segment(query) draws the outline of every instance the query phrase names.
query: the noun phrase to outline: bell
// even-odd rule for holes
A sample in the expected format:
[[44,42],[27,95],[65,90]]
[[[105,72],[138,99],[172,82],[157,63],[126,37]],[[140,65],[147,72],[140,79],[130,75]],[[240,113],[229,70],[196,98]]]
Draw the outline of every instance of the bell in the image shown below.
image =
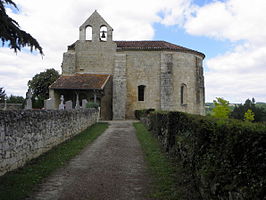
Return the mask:
[[106,38],[105,33],[107,31],[102,31],[101,39],[102,38]]

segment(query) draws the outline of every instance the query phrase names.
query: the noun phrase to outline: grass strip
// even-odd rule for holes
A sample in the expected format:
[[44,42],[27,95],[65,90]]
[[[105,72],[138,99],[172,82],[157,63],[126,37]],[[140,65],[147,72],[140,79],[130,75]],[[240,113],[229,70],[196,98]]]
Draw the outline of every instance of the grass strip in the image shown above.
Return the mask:
[[87,145],[91,143],[108,128],[108,123],[97,123],[87,129],[74,137],[55,147],[49,151],[37,158],[30,161],[23,167],[13,171],[9,172],[1,177],[0,178],[0,200],[20,200],[25,198],[30,195],[35,185],[39,183],[46,177],[54,171],[59,168],[65,165],[67,161],[68,161],[80,152]]
[[161,148],[156,138],[152,136],[150,132],[145,128],[143,124],[138,122],[133,124],[136,130],[137,137],[142,147],[146,159],[148,163],[148,169],[151,175],[152,179],[152,190],[150,196],[153,199],[172,200],[181,199],[181,195],[179,190],[177,190],[176,172],[177,169],[171,161],[166,155],[166,154],[162,152]]

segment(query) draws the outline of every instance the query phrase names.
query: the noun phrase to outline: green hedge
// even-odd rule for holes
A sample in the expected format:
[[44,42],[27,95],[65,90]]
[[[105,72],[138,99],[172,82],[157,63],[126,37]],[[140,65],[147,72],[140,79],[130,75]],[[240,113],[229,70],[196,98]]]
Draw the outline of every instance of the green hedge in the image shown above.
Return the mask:
[[171,155],[180,158],[188,172],[193,174],[194,180],[204,200],[227,199],[257,199],[259,200],[266,199],[265,194],[266,179],[265,175],[266,169],[266,126],[262,124],[256,124],[234,120],[221,120],[202,116],[194,115],[178,112],[153,112],[148,114],[142,113],[141,117],[150,130],[158,137],[166,151],[171,152]]
[[150,113],[156,110],[151,108],[150,109],[136,110],[135,111],[135,115],[136,119],[140,119],[141,116],[146,116]]

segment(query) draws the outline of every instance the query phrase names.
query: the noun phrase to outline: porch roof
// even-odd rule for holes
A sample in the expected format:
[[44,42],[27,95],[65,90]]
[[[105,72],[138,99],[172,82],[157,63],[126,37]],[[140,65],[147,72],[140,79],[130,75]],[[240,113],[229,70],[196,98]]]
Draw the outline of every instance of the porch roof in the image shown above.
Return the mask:
[[111,75],[109,74],[74,74],[72,75],[61,75],[54,83],[49,86],[49,88],[53,89],[57,89],[76,90],[88,90],[93,89],[98,90],[102,90],[109,79]]

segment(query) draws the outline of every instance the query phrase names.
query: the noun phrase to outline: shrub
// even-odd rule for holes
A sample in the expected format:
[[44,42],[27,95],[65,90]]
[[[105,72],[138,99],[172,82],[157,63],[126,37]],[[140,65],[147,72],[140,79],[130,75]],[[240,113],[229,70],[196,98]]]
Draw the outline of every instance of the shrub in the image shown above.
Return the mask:
[[151,108],[150,109],[136,110],[135,110],[134,114],[135,112],[135,117],[136,119],[140,119],[140,117],[145,116],[146,116],[150,113],[156,110]]
[[86,104],[86,108],[94,108],[98,109],[99,105],[98,103],[93,102],[89,102]]
[[224,199],[265,199],[264,191],[266,180],[265,174],[266,168],[266,126],[262,124],[244,122],[237,120],[224,119],[224,120],[178,112],[170,112],[166,113],[158,112],[154,112],[146,116],[150,129],[159,139],[166,150],[173,153],[170,155],[177,157],[182,160],[184,167],[194,176],[194,181],[201,193],[203,199],[207,200]]

